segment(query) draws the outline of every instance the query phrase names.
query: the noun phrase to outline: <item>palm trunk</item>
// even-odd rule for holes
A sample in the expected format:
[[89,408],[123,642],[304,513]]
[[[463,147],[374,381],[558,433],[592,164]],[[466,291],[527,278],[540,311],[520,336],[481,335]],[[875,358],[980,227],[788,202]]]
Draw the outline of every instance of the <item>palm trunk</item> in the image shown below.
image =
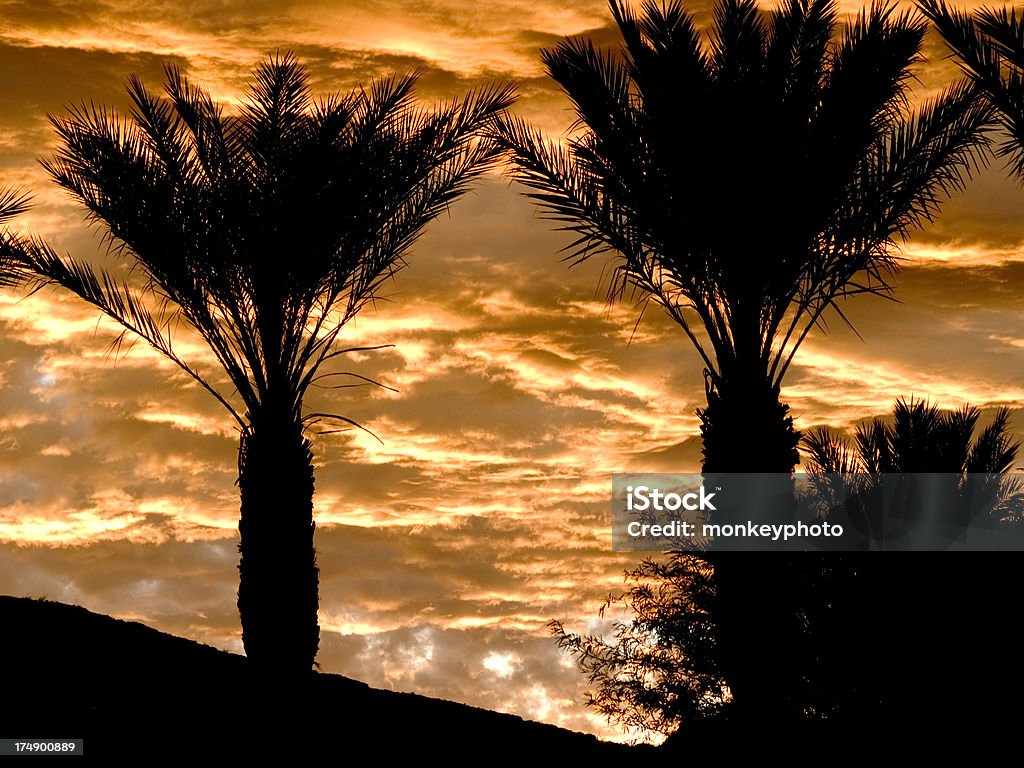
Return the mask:
[[265,406],[250,414],[249,428],[241,437],[239,464],[239,483],[241,499],[238,609],[241,617],[243,643],[247,657],[261,675],[294,682],[302,680],[310,674],[319,645],[318,608],[318,569],[313,541],[315,525],[312,518],[314,483],[311,448],[297,416],[288,407]]
[[[799,718],[803,675],[800,671],[802,637],[790,556],[768,552],[712,552],[716,590],[715,611],[720,662],[733,697],[732,718],[749,722],[767,722]],[[798,435],[787,407],[779,401],[779,389],[770,385],[765,375],[756,372],[715,380],[707,391],[708,407],[700,412],[705,474],[732,472],[780,473],[788,478],[798,462]]]

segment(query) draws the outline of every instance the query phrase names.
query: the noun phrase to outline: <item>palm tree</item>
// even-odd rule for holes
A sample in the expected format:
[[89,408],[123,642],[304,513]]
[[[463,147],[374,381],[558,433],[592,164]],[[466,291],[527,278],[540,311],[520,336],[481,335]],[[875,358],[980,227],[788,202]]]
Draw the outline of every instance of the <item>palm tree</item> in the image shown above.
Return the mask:
[[[997,691],[1020,687],[1024,668],[1014,653],[1006,653],[1016,635],[1013,586],[1020,580],[1019,552],[991,552],[954,562],[939,553],[849,555],[836,558],[825,612],[820,612],[819,628],[808,627],[827,649],[818,655],[817,676],[857,694],[851,703],[862,719],[882,717],[928,723],[928,728],[955,711],[957,719],[989,724],[1008,713]],[[877,418],[859,426],[852,441],[823,428],[812,429],[803,440],[807,470],[827,499],[835,484],[843,486],[843,507],[832,501],[825,506],[854,516],[858,525],[874,525],[883,530],[879,513],[885,509],[883,476],[890,472],[908,504],[900,514],[926,512],[933,521],[945,513],[943,537],[956,537],[964,524],[996,530],[995,549],[1020,550],[1024,484],[1013,468],[1021,445],[1009,433],[1009,410],[1001,408],[986,427],[978,432],[979,409],[969,406],[946,412],[924,401],[899,399],[888,421]],[[913,504],[914,494],[924,490],[927,504]]]
[[[943,411],[926,401],[900,398],[894,405],[890,423],[878,418],[859,426],[852,443],[823,426],[810,431],[801,441],[807,455],[806,468],[826,509],[836,509],[839,504],[861,517],[861,524],[870,525],[881,535],[881,494],[886,475],[898,476],[892,481],[915,494],[926,489],[930,518],[949,512],[948,525],[982,525],[993,528],[1019,523],[1022,487],[1018,478],[1010,473],[1021,446],[1009,434],[1010,410],[999,408],[990,424],[974,437],[981,411],[969,405],[954,411]],[[859,503],[874,498],[862,508]],[[952,527],[942,534],[951,535]],[[923,480],[913,477],[923,473]],[[913,504],[905,512],[913,512]],[[977,518],[984,511],[986,518]]]
[[944,411],[924,400],[900,398],[894,405],[890,423],[878,417],[857,428],[853,444],[825,427],[813,428],[801,441],[808,455],[806,466],[809,472],[822,474],[945,473],[962,477],[972,473],[1004,475],[1012,468],[1021,445],[1009,435],[1010,410],[999,408],[990,424],[975,438],[975,432],[981,413],[978,408],[967,405],[955,411]]
[[[102,108],[84,105],[51,120],[61,141],[58,153],[43,164],[54,180],[84,206],[122,257],[145,277],[144,286],[58,253],[39,241],[23,249],[22,262],[41,282],[63,286],[152,345],[216,398],[239,427],[240,552],[238,605],[246,654],[261,670],[293,680],[310,672],[318,647],[318,569],[313,541],[314,473],[308,427],[328,417],[354,425],[346,416],[304,412],[303,399],[310,386],[327,376],[357,375],[320,369],[352,350],[336,344],[342,330],[396,271],[426,225],[466,191],[468,184],[496,160],[500,148],[480,130],[513,100],[511,87],[487,87],[430,111],[414,105],[415,75],[394,76],[344,94],[313,100],[306,71],[291,54],[273,56],[256,67],[248,96],[233,115],[173,67],[166,68],[165,97],[152,94],[136,76],[128,79],[131,115],[123,118]],[[210,348],[235,393],[176,353],[174,334],[179,325],[194,331]]]
[[918,0],[922,11],[936,26],[942,36],[955,53],[959,66],[973,85],[983,92],[996,111],[998,122],[1008,135],[999,148],[1000,155],[1008,158],[1012,172],[1018,176],[1024,176],[1024,17],[1013,8],[980,9],[972,16],[949,7],[941,0]]
[[[925,21],[876,2],[834,37],[839,17],[836,0],[791,0],[764,16],[754,0],[719,0],[707,42],[680,0],[645,1],[637,14],[625,0],[611,0],[611,12],[624,42],[619,51],[599,50],[590,39],[569,38],[541,54],[548,73],[571,99],[577,118],[572,136],[563,144],[552,142],[520,118],[499,118],[500,138],[512,157],[511,177],[524,184],[543,212],[575,236],[566,256],[573,263],[607,253],[614,259],[609,299],[634,292],[663,309],[690,340],[705,368],[707,406],[700,410],[704,473],[752,470],[789,475],[798,461],[798,434],[779,389],[799,347],[814,327],[824,328],[829,307],[845,320],[837,301],[859,294],[889,296],[898,240],[933,217],[946,193],[961,187],[987,142],[989,111],[969,85],[953,86],[912,113],[908,106],[913,67],[920,59]],[[784,593],[763,563],[751,579],[751,558],[718,558],[715,577],[721,607],[734,617],[718,616],[729,687],[751,717],[780,716],[794,706],[784,691],[784,663],[764,665],[749,650],[749,636],[769,637],[770,594]],[[785,656],[787,629],[761,657]]]

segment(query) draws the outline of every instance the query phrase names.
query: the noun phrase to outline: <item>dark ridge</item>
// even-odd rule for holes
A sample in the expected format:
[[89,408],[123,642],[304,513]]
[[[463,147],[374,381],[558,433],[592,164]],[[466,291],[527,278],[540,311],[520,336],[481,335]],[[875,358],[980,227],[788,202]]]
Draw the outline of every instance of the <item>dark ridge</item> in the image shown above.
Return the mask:
[[518,717],[418,695],[383,691],[335,674],[316,674],[308,690],[275,690],[250,678],[246,658],[161,632],[141,624],[96,614],[80,607],[41,600],[0,596],[0,675],[0,738],[85,738],[87,756],[161,757],[327,755],[347,763],[357,746],[375,759],[391,757],[472,757],[486,764],[513,758],[565,756],[603,758],[653,755],[651,747],[629,747]]

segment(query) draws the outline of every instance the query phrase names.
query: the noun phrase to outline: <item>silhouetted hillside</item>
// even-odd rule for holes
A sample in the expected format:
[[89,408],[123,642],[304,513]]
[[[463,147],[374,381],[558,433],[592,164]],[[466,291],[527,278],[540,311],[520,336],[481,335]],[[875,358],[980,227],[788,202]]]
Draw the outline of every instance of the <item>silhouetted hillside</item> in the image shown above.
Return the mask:
[[473,763],[490,764],[496,759],[565,756],[615,759],[629,752],[653,753],[649,747],[632,748],[603,742],[589,736],[495,712],[421,696],[379,690],[334,674],[316,674],[311,689],[286,701],[249,679],[246,658],[132,623],[92,613],[80,607],[39,600],[0,596],[0,656],[3,672],[0,737],[86,738],[86,755],[117,754],[200,756],[208,741],[216,754],[314,751],[347,763],[355,744],[369,746],[374,757],[411,757],[474,758]]

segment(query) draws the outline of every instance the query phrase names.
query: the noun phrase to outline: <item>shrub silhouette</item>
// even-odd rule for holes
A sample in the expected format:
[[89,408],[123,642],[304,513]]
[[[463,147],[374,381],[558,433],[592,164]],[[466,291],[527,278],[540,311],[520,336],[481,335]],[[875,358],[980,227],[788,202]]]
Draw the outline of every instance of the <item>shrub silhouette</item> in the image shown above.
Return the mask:
[[691,554],[672,553],[664,560],[645,559],[638,567],[626,573],[629,588],[621,595],[609,597],[599,612],[603,619],[610,610],[626,609],[631,616],[611,622],[611,641],[601,634],[578,635],[567,631],[560,621],[552,621],[549,626],[560,647],[572,655],[591,686],[586,695],[587,704],[612,722],[633,733],[671,735],[682,723],[721,716],[726,710],[728,691],[715,650],[716,627],[712,618],[714,591],[711,568],[705,559]]
[[[978,646],[991,642],[982,629],[1016,620],[1010,610],[1002,620],[986,608],[1001,600],[999,583],[961,584],[955,567],[937,568],[922,556],[878,565],[853,552],[815,560],[813,569],[797,558],[785,558],[775,566],[787,584],[785,609],[801,628],[791,637],[799,686],[792,688],[802,720],[829,720],[857,727],[891,717],[901,722],[926,722],[951,712],[963,721],[990,716],[992,709],[975,700],[975,713],[965,711],[965,703],[1006,682],[994,673],[990,679],[960,678],[959,665],[978,665]],[[589,679],[588,704],[613,722],[640,733],[670,735],[666,749],[686,749],[686,736],[706,720],[730,719],[733,700],[718,640],[715,581],[707,559],[692,553],[673,552],[658,560],[648,559],[626,574],[627,591],[609,598],[600,610],[602,618],[609,607],[626,609],[627,618],[614,620],[608,633],[580,635],[567,631],[559,621],[550,623],[554,634]],[[997,475],[1008,481],[1019,511],[1021,487],[1010,472],[1021,445],[1009,434],[1008,411],[1001,409],[983,430],[976,430],[981,412],[970,406],[947,412],[923,401],[899,399],[889,420],[877,418],[859,427],[854,444],[823,428],[812,430],[803,441],[810,473],[942,472],[964,477],[969,471]],[[1011,680],[1022,673],[997,653],[991,663]],[[980,611],[943,604],[961,594]],[[954,621],[955,611],[972,616],[976,623]],[[750,644],[751,653],[764,653],[756,636]],[[930,590],[921,590],[917,579],[931,578]]]

